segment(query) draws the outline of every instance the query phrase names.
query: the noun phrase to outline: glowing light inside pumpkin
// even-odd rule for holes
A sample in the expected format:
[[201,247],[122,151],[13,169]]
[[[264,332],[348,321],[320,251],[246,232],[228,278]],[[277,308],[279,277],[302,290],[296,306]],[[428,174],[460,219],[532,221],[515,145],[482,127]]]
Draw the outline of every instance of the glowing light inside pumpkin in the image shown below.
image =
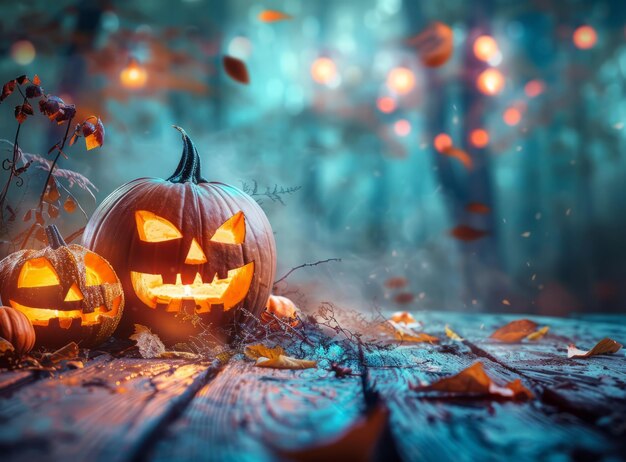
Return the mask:
[[205,254],[198,243],[194,237],[187,256],[185,262],[187,264],[202,264],[208,262]]
[[470,141],[472,145],[478,148],[484,148],[489,142],[489,134],[486,130],[482,129],[474,129],[470,134]]
[[487,62],[492,59],[498,54],[499,50],[498,45],[495,39],[488,35],[482,35],[477,38],[474,42],[473,47],[473,51],[476,58],[482,61]]
[[76,283],[74,283],[70,288],[67,293],[64,300],[65,302],[74,301],[78,301],[83,300],[83,295]]
[[414,88],[415,84],[415,77],[413,73],[410,69],[403,67],[397,67],[390,71],[387,77],[387,86],[393,91],[399,94],[407,94]]
[[42,258],[34,258],[25,262],[19,274],[17,286],[19,288],[25,287],[26,288],[53,286],[60,284],[60,280],[51,263],[46,258],[40,257]]
[[138,63],[135,59],[131,59],[129,63],[120,73],[120,81],[125,88],[134,89],[139,89],[144,87],[147,82],[148,76],[146,69]]
[[230,218],[218,228],[212,237],[210,241],[229,244],[242,244],[245,239],[245,233],[246,229],[245,224],[245,218],[243,212],[239,211]]
[[239,268],[229,270],[225,279],[218,279],[216,274],[210,283],[203,282],[202,276],[197,272],[192,284],[182,284],[181,274],[177,275],[175,284],[164,284],[162,275],[135,272],[131,272],[131,281],[136,294],[143,303],[152,308],[156,308],[157,304],[167,304],[166,310],[173,312],[179,311],[183,300],[193,300],[196,305],[196,313],[210,312],[212,304],[222,304],[225,310],[229,310],[243,300],[248,292],[254,272],[254,261]]
[[434,139],[434,143],[433,143],[435,148],[438,152],[442,152],[452,146],[452,141],[449,135],[445,134],[446,133],[442,133],[437,135]]
[[333,60],[329,58],[325,57],[320,57],[314,61],[311,67],[311,74],[314,80],[318,83],[323,84],[327,84],[332,82],[337,76],[337,69],[335,64]]
[[75,319],[80,321],[80,325],[96,325],[102,322],[101,317],[112,318],[116,318],[122,299],[120,295],[113,300],[112,309],[107,311],[104,305],[96,307],[93,313],[83,313],[82,310],[59,310],[51,308],[36,308],[30,307],[20,304],[13,300],[8,300],[11,306],[25,314],[34,326],[48,326],[51,319],[58,318],[60,328],[69,329]]
[[487,95],[495,95],[499,93],[503,90],[505,82],[504,77],[500,71],[496,69],[491,68],[484,71],[478,76],[477,83],[477,88],[483,93]]
[[135,218],[140,239],[145,242],[162,242],[182,238],[182,233],[169,221],[149,211],[140,210],[135,212]]
[[587,25],[583,25],[576,29],[573,35],[573,41],[576,47],[580,49],[591,49],[596,44],[597,40],[597,34],[594,28]]

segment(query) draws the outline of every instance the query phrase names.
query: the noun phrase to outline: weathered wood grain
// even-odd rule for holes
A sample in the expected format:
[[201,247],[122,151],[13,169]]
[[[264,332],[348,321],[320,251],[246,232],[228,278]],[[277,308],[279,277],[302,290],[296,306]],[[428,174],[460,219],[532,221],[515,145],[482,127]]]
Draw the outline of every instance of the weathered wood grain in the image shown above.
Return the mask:
[[189,399],[207,381],[209,370],[205,365],[188,364],[178,361],[103,358],[99,357],[83,369],[70,372],[58,377],[42,380],[18,390],[10,399],[0,400],[0,419],[3,429],[0,433],[0,448],[4,460],[16,461],[41,459],[58,460],[122,461],[134,459],[164,419],[169,419],[182,399]]
[[198,460],[221,461],[276,460],[275,449],[292,449],[304,447],[331,438],[349,426],[358,416],[364,406],[358,377],[335,379],[332,373],[321,370],[292,371],[257,368],[248,362],[234,360],[212,381],[201,390],[181,417],[169,430],[168,435],[157,444],[148,458],[153,461],[177,461]]

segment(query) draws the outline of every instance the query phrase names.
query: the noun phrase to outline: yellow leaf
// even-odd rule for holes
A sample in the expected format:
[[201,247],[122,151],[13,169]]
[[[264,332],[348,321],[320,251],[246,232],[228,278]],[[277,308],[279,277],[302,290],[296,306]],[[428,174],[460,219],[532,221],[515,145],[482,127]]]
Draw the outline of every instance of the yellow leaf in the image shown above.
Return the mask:
[[457,341],[461,341],[465,340],[461,337],[455,332],[447,325],[445,327],[445,332],[447,336],[448,337],[453,340]]
[[276,358],[285,353],[283,348],[279,346],[273,347],[275,348],[270,348],[262,344],[255,344],[253,345],[249,345],[245,347],[244,353],[247,358],[254,360],[256,360],[262,357],[271,359]]
[[423,332],[417,332],[410,328],[402,324],[392,321],[388,321],[389,325],[393,326],[395,338],[403,342],[422,343],[435,343],[440,342],[438,338],[430,335]]
[[317,367],[317,362],[315,361],[299,359],[285,355],[285,352],[283,348],[279,346],[273,348],[269,348],[262,344],[248,345],[244,351],[245,356],[256,361],[256,366],[261,367],[281,369],[304,369]]
[[605,338],[600,341],[590,350],[586,351],[578,349],[573,343],[568,346],[568,358],[584,358],[596,355],[610,354],[618,352],[622,347],[622,345],[614,340],[609,338]]
[[550,326],[545,326],[530,334],[525,338],[528,340],[535,341],[539,340],[545,336],[548,332],[550,328],[548,327]]

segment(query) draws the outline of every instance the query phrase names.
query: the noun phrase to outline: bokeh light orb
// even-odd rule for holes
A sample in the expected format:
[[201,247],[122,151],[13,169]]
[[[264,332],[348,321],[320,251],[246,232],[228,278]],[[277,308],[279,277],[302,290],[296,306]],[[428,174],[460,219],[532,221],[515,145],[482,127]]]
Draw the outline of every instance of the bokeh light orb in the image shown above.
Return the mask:
[[514,126],[520,123],[522,116],[521,112],[518,108],[514,107],[510,107],[505,110],[503,114],[503,119],[506,124],[510,126]]
[[584,25],[577,28],[574,32],[573,37],[573,41],[576,47],[583,49],[591,49],[596,44],[597,40],[597,34],[594,28],[588,25]]
[[250,40],[246,37],[238,36],[233,38],[230,42],[228,46],[228,53],[229,55],[242,60],[249,58],[252,52],[252,44]]
[[490,95],[495,95],[499,93],[504,89],[505,79],[502,73],[498,69],[490,68],[480,73],[477,79],[477,87],[483,94]]
[[395,133],[399,136],[404,137],[410,134],[411,130],[411,126],[410,122],[405,119],[400,119],[394,123],[394,129]]
[[452,147],[452,140],[449,135],[448,135],[444,133],[441,133],[434,137],[433,145],[438,152],[442,152],[451,147]]
[[524,88],[525,93],[528,97],[533,98],[537,97],[543,92],[545,88],[545,84],[540,80],[532,80],[527,82]]
[[499,51],[498,45],[495,39],[488,35],[483,35],[476,38],[473,45],[473,51],[476,58],[482,61],[487,62],[496,57]]
[[138,63],[135,59],[131,59],[129,63],[120,73],[120,81],[124,87],[131,89],[139,89],[144,87],[147,81],[148,77],[146,69]]
[[22,65],[28,65],[34,60],[36,55],[36,51],[34,46],[31,41],[25,40],[20,40],[13,43],[10,49],[10,54],[12,58],[17,64]]
[[316,59],[313,63],[311,67],[311,74],[314,81],[320,84],[327,84],[332,82],[337,76],[337,69],[335,64],[333,60],[329,58],[325,57],[321,57]]
[[411,70],[405,67],[396,67],[390,71],[387,77],[387,85],[389,89],[399,94],[407,94],[415,87],[415,75]]
[[488,132],[484,129],[474,129],[470,134],[470,142],[474,147],[479,148],[483,148],[488,145],[490,137]]
[[390,97],[384,96],[386,97],[382,97],[378,98],[377,103],[377,107],[381,112],[385,113],[389,113],[393,112],[396,108],[396,103],[394,99]]

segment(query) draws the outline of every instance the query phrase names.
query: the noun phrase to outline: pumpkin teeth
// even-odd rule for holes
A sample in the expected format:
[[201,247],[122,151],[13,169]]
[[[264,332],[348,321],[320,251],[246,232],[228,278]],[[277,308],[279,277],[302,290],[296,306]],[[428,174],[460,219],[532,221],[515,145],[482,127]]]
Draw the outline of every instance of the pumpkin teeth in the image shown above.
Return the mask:
[[229,310],[243,300],[248,293],[254,273],[254,261],[241,267],[229,270],[223,278],[215,274],[211,283],[204,282],[201,274],[197,272],[191,284],[183,284],[182,277],[179,273],[174,277],[169,277],[174,281],[170,283],[164,282],[163,275],[131,272],[131,280],[135,293],[142,302],[151,308],[156,308],[160,304],[165,305],[168,312],[179,312],[182,306],[181,302],[187,300],[194,301],[197,307],[195,312],[202,313],[211,311],[211,305],[223,305],[225,310]]
[[11,306],[15,309],[25,314],[31,321],[34,326],[48,326],[51,320],[58,320],[59,326],[64,329],[69,329],[74,321],[78,319],[78,326],[83,325],[87,326],[101,323],[100,317],[114,318],[117,314],[121,303],[121,297],[117,297],[113,302],[113,307],[110,311],[103,305],[96,307],[92,313],[85,313],[80,310],[71,310],[65,311],[48,308],[34,308],[25,306],[18,303],[13,300],[9,300]]

